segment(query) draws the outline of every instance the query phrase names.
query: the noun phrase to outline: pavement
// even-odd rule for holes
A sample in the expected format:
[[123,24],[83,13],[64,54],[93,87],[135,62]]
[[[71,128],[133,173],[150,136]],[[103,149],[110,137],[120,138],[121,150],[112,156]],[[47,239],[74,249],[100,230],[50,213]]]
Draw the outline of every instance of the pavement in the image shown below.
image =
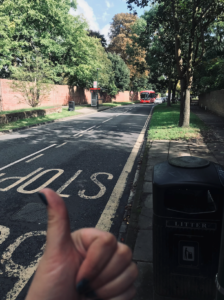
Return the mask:
[[[133,250],[133,259],[137,264],[139,271],[139,276],[136,283],[137,293],[134,300],[153,300],[153,260],[152,237],[153,229],[152,225],[153,211],[152,178],[153,167],[158,163],[166,161],[170,158],[182,156],[195,156],[209,160],[224,166],[224,118],[218,116],[208,111],[206,111],[198,107],[192,107],[192,111],[207,125],[209,129],[202,132],[198,139],[194,139],[187,141],[180,140],[176,141],[160,140],[148,140],[145,152],[145,159],[142,166],[143,172],[138,193],[138,197],[134,201],[127,235],[136,237],[134,243],[132,238],[127,238],[127,242]],[[136,213],[137,208],[139,213],[137,215]]]
[[0,290],[0,299],[9,300],[20,300],[24,299],[33,275],[44,248],[47,222],[46,208],[37,197],[37,191],[47,186],[53,189],[63,197],[69,212],[71,230],[87,227],[95,227],[109,231],[118,237],[124,211],[129,199],[131,184],[134,178],[144,133],[153,105],[143,105],[138,104],[117,107],[100,112],[89,113],[89,108],[85,108],[86,113],[81,116],[6,134],[0,136]]

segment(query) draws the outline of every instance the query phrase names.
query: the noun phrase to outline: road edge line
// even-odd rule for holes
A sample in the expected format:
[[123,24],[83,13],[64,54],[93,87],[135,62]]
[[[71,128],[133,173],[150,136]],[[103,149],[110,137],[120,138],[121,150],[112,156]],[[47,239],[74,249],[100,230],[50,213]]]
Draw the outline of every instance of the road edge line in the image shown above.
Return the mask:
[[135,144],[121,173],[117,182],[107,203],[102,214],[101,215],[97,223],[96,228],[101,230],[108,231],[111,229],[112,224],[112,220],[115,216],[116,212],[117,209],[124,191],[128,176],[131,172],[137,156],[144,142],[145,135],[149,121],[150,121],[152,115],[153,107],[141,131]]

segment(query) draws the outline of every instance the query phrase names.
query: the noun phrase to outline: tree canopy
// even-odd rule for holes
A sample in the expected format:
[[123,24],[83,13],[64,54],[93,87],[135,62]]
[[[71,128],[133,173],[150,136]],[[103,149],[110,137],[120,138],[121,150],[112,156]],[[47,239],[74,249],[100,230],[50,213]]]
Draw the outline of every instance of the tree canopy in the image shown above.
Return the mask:
[[[149,0],[127,0],[129,8],[132,9],[134,4],[141,7],[145,7],[150,3],[158,5],[155,22],[162,25],[165,33],[171,41],[174,37],[175,53],[174,51],[176,68],[178,76],[181,81],[182,90],[181,97],[182,95],[180,117],[179,125],[184,127],[189,126],[190,112],[190,94],[192,87],[195,70],[201,62],[208,48],[207,39],[210,26],[216,22],[219,18],[223,16],[224,8],[224,0],[195,0],[191,1],[181,0],[175,0],[171,1],[167,0],[155,0],[152,2]],[[157,29],[153,34],[158,34]]]

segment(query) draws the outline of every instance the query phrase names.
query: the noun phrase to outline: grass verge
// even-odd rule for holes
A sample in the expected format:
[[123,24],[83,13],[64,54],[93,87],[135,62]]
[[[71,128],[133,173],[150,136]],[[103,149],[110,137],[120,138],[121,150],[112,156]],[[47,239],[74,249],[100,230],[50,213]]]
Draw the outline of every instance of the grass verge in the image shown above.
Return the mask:
[[[0,114],[5,114],[14,113],[28,111],[35,110],[39,110],[53,108],[58,106],[46,106],[44,107],[38,107],[34,108],[32,107],[25,109],[15,110],[5,111],[1,111]],[[76,105],[75,109],[78,110],[84,108],[80,106],[77,107]]]
[[155,106],[151,122],[150,123],[150,128],[148,132],[149,139],[154,140],[169,140],[184,139],[186,140],[192,138],[198,138],[200,134],[200,130],[208,128],[205,125],[195,114],[191,113],[190,118],[190,127],[186,128],[178,127],[179,118],[180,110],[180,104],[174,104],[170,107],[167,107],[166,104]]
[[68,108],[62,108],[62,113],[54,113],[44,116],[37,117],[33,118],[22,119],[17,121],[8,123],[9,124],[0,125],[0,131],[16,129],[19,128],[33,125],[43,123],[48,121],[52,121],[66,117],[75,116],[73,115],[77,115],[81,114],[75,111],[68,111]]

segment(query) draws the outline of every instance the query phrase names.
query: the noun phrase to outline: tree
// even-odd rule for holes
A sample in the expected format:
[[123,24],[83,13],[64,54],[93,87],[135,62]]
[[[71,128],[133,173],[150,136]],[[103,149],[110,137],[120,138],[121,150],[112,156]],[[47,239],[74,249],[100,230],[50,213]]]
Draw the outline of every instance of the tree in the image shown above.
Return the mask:
[[28,54],[24,58],[20,63],[19,67],[15,66],[10,68],[12,73],[13,83],[12,81],[11,87],[14,91],[19,92],[22,96],[24,102],[33,107],[35,107],[41,104],[41,102],[47,99],[51,90],[53,89],[53,80],[55,76],[53,72],[52,63],[48,60],[41,57],[40,53],[36,51]]
[[[159,3],[159,12],[157,16],[161,23],[165,22],[169,23],[169,27],[165,28],[175,37],[175,57],[178,75],[181,80],[181,104],[179,125],[183,127],[188,127],[190,118],[190,94],[193,82],[194,71],[201,61],[207,48],[206,38],[209,28],[219,17],[223,15],[224,9],[224,0],[195,0],[191,1],[181,0],[156,0],[152,3]],[[139,6],[144,7],[148,5],[149,0],[126,0],[130,9],[133,3]]]
[[128,67],[130,71],[130,89],[134,91],[136,85],[132,84],[136,77],[141,78],[147,78],[149,72],[146,67],[146,60],[145,62],[146,51],[140,47],[136,40],[134,40],[138,38],[138,34],[133,31],[133,27],[137,19],[136,15],[126,13],[123,13],[114,15],[113,21],[111,25],[111,30],[110,34],[111,42],[108,48],[109,52],[118,54],[124,61]]
[[100,32],[91,30],[88,30],[88,32],[89,36],[94,37],[100,39],[100,41],[103,47],[106,48],[107,46],[107,42],[103,34],[100,34]]
[[[162,25],[157,17],[158,13],[159,7],[160,6],[156,5],[144,14],[139,20],[143,19],[145,21],[145,25],[141,26],[141,30],[140,37],[138,42],[142,48],[147,49],[146,57],[146,61],[150,69],[149,81],[156,86],[156,90],[160,90],[164,91],[168,89],[168,97],[167,106],[171,106],[170,102],[171,88],[174,92],[175,83],[177,75],[175,71],[175,57],[174,53],[175,49],[174,44],[174,38],[166,30],[167,24],[164,22]],[[142,25],[144,23],[141,21]]]
[[87,31],[88,27],[87,22],[79,17],[75,17],[68,13],[71,7],[76,7],[75,1],[65,0],[44,0],[40,1],[30,0],[1,0],[0,11],[0,20],[2,20],[0,27],[0,45],[3,45],[3,49],[0,54],[0,61],[1,77],[10,78],[10,66],[19,66],[19,62],[24,60],[26,55],[38,48],[43,58],[50,60],[57,75],[55,78],[61,80],[54,83],[67,83],[83,87],[90,87],[95,76],[97,66],[101,67],[100,58],[97,54],[105,52],[101,45],[97,39],[89,36]]
[[112,64],[112,68],[114,76],[114,83],[118,90],[123,91],[127,90],[129,89],[130,77],[130,72],[127,66],[120,56],[114,53],[108,53],[108,57],[110,60]]

